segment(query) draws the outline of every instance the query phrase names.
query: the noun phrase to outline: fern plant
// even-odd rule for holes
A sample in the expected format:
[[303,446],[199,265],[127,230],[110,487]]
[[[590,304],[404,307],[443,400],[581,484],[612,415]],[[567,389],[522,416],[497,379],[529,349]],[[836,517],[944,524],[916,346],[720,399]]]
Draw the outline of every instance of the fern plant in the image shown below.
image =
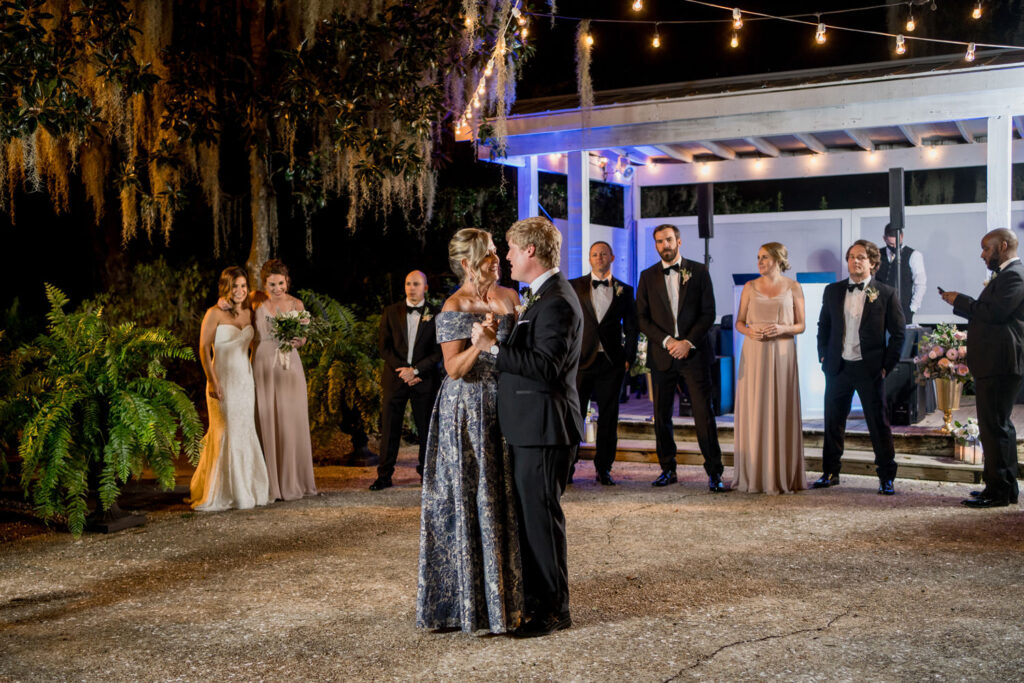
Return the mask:
[[379,421],[381,406],[381,381],[383,362],[379,356],[376,341],[379,323],[379,314],[360,319],[352,310],[329,297],[309,290],[301,290],[299,295],[307,309],[315,316],[326,322],[325,331],[313,342],[301,347],[300,353],[307,377],[311,428],[316,429],[339,424],[344,405],[359,413],[364,429],[374,431]]
[[192,462],[198,461],[203,428],[192,402],[181,387],[165,377],[164,363],[175,359],[194,360],[194,353],[170,332],[160,328],[140,328],[130,321],[114,326],[105,319],[102,308],[85,305],[71,314],[63,311],[69,300],[57,287],[45,285],[49,307],[47,331],[11,355],[17,377],[15,391],[0,402],[0,414],[16,418],[20,429],[21,486],[42,518],[66,517],[70,531],[77,537],[85,528],[90,489],[96,491],[102,512],[110,509],[130,475],[138,477],[147,466],[165,489],[173,488],[175,481],[174,459],[184,451]]

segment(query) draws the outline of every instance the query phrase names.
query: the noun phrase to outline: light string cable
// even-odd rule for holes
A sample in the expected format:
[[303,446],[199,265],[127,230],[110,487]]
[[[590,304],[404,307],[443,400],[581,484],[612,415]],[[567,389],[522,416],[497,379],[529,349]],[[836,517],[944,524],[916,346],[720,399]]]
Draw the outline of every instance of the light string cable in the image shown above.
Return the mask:
[[[520,9],[520,2],[514,2],[505,24],[500,32],[496,32],[495,42],[490,58],[481,74],[476,87],[473,91],[473,95],[467,103],[462,115],[457,119],[455,129],[457,133],[466,128],[471,128],[471,123],[474,117],[473,108],[482,108],[483,102],[482,98],[486,95],[487,90],[486,85],[487,78],[492,75],[495,62],[499,57],[503,59],[508,51],[506,46],[502,55],[497,54],[500,47],[505,44],[504,38],[507,34],[512,22],[516,21],[525,29],[526,16],[530,14]],[[525,30],[520,40],[525,42]]]

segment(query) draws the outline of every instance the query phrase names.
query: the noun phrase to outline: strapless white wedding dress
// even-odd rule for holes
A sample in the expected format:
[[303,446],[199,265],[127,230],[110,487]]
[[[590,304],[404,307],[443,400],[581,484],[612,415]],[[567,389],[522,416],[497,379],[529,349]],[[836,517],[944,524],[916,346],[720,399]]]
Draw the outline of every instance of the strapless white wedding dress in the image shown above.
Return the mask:
[[191,481],[191,506],[198,511],[218,511],[233,508],[245,509],[267,504],[269,499],[269,479],[255,424],[255,389],[248,352],[254,331],[250,324],[241,329],[229,324],[222,324],[216,329],[214,344],[214,364],[223,394],[222,400],[207,396],[209,415],[209,429],[204,438],[201,458]]

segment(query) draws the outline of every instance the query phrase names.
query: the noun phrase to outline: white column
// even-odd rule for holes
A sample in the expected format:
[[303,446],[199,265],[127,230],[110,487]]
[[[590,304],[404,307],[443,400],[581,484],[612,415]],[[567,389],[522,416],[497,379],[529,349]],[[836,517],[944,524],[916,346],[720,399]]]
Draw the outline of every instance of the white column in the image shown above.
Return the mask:
[[1004,114],[987,118],[987,229],[1011,228],[1011,212],[1012,144],[1012,116]]
[[539,188],[537,156],[530,156],[524,157],[525,164],[517,169],[517,185],[518,219],[522,220],[526,218],[537,216],[539,212],[538,208]]
[[638,222],[641,217],[641,186],[639,173],[634,173],[630,185],[625,188],[625,228],[629,236],[630,250],[629,270],[627,282],[635,287],[641,267],[639,263],[638,234]]
[[590,229],[589,154],[585,151],[575,151],[567,153],[567,176],[568,232],[567,258],[568,270],[567,277],[577,277],[589,271],[589,266],[587,249],[591,241]]

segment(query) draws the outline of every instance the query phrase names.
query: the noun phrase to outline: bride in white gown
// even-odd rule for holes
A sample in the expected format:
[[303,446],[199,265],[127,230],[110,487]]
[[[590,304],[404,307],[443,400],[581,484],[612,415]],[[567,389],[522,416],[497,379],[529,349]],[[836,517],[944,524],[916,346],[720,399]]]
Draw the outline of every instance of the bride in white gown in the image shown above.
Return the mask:
[[246,271],[236,266],[223,270],[220,279],[220,295],[232,303],[232,310],[224,311],[215,306],[208,310],[203,321],[200,336],[200,359],[207,378],[207,399],[209,414],[209,429],[204,439],[202,456],[190,484],[190,505],[198,511],[218,511],[233,508],[246,509],[269,502],[269,479],[255,424],[255,392],[249,352],[253,336],[252,313],[248,305],[248,287]]

